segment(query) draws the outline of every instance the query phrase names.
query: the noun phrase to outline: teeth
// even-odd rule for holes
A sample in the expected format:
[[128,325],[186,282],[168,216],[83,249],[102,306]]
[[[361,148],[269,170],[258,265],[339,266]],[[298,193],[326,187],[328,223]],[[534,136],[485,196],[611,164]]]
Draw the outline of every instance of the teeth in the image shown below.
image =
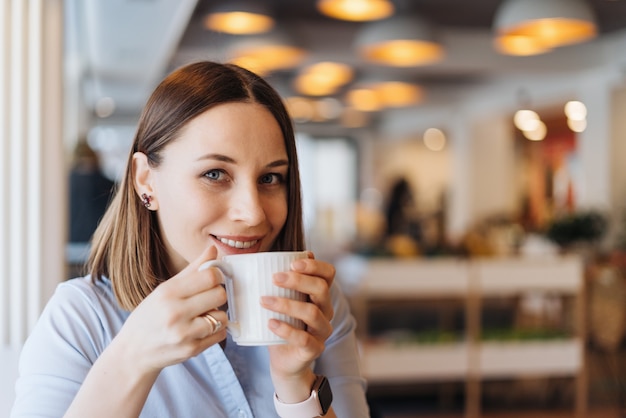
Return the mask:
[[257,240],[250,241],[242,242],[244,241],[239,241],[231,240],[223,238],[218,238],[222,243],[232,247],[241,249],[245,249],[249,248],[254,245],[259,241]]

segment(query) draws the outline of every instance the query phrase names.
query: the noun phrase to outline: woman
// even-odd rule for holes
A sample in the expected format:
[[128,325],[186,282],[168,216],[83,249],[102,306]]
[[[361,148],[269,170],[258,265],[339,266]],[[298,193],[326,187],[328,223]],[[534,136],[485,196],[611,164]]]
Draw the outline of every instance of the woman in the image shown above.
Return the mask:
[[291,272],[275,275],[276,284],[307,293],[308,302],[289,302],[284,299],[262,300],[263,307],[304,320],[307,329],[301,331],[274,319],[267,325],[288,343],[269,347],[241,347],[231,342],[222,324],[227,322],[225,292],[217,269],[199,270],[200,264],[227,254],[304,249],[299,177],[293,127],[278,94],[260,77],[234,65],[202,62],[186,66],[170,74],[154,91],[141,116],[123,180],[94,237],[89,263],[90,275],[60,284],[23,349],[12,417],[231,417],[312,416],[310,407],[326,409],[313,394],[326,375],[334,396],[326,417],[363,417],[369,414],[357,362],[354,320],[335,282],[333,265],[310,258],[293,263]]

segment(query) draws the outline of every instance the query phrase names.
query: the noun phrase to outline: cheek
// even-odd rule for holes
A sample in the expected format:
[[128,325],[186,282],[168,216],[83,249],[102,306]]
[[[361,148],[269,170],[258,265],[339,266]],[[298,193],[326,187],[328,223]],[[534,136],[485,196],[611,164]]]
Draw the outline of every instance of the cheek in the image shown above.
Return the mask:
[[270,222],[276,231],[277,234],[282,228],[286,221],[288,209],[287,208],[287,199],[285,195],[281,199],[277,199],[271,202],[271,205],[266,212]]

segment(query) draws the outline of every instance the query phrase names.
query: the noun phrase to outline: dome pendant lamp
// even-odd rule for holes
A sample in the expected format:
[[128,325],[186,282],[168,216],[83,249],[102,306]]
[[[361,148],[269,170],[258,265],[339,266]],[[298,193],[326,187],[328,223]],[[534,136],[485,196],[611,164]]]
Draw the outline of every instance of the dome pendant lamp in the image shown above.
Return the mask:
[[416,16],[395,16],[388,19],[369,23],[357,34],[356,43],[356,48],[363,58],[371,62],[389,66],[408,67],[430,64],[442,60],[444,53],[444,49],[435,39],[432,26],[427,22]]
[[366,21],[377,20],[389,17],[394,13],[394,6],[392,2],[388,0],[317,0],[317,6],[318,10],[325,15],[337,19],[351,21]]
[[224,1],[210,13],[205,17],[204,24],[206,28],[214,31],[226,33],[234,35],[246,35],[264,33],[268,32],[274,27],[275,23],[268,10],[258,3],[250,1]]
[[597,35],[597,27],[594,14],[585,0],[505,0],[497,11],[494,21],[495,41],[496,48],[502,53],[510,55],[534,55],[547,52],[557,47],[579,43],[591,39]]

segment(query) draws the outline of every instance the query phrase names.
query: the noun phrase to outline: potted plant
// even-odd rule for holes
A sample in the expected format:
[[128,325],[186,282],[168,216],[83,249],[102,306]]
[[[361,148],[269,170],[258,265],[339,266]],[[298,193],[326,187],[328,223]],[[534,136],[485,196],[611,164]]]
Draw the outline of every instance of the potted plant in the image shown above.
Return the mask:
[[586,252],[592,249],[606,233],[608,224],[606,216],[598,211],[590,210],[571,213],[554,219],[548,226],[545,233],[546,237],[558,245],[563,251],[568,252],[582,250]]

